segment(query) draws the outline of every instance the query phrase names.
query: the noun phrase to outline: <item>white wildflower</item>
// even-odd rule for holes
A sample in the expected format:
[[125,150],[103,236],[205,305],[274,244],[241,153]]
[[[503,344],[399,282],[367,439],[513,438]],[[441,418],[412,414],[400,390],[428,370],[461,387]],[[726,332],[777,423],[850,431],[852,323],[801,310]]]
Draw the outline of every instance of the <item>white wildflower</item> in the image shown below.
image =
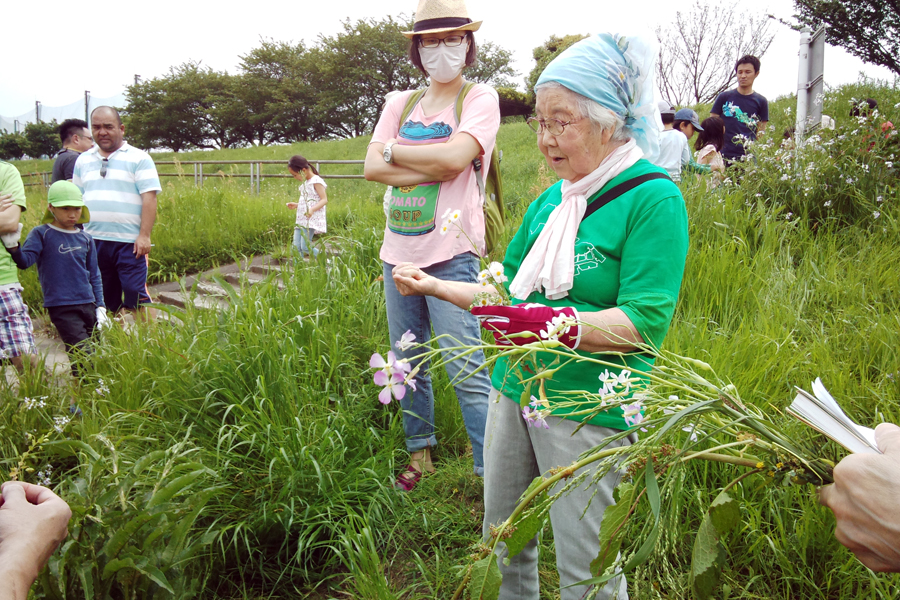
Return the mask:
[[45,400],[49,397],[45,396],[34,398],[24,397],[24,403],[26,410],[31,410],[37,408],[45,408],[46,404]]
[[502,263],[494,261],[489,265],[488,269],[493,280],[498,283],[502,283],[508,281],[508,279],[504,273],[504,268]]

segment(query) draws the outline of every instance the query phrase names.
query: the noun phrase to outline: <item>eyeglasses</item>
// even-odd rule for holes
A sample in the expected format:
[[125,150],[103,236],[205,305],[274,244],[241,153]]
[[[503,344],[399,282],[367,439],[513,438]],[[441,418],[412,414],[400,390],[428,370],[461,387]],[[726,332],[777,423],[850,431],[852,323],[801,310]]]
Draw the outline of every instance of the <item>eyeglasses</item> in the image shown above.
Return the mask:
[[442,41],[446,47],[456,47],[460,46],[465,38],[465,36],[453,35],[442,39],[440,38],[420,38],[419,43],[420,47],[429,48],[437,48]]
[[531,117],[526,120],[526,122],[535,133],[541,133],[542,130],[547,130],[551,135],[556,136],[562,135],[566,126],[580,121],[581,119],[566,121],[565,122],[554,118],[548,119],[539,119],[535,117]]
[[108,160],[107,158],[103,158],[100,170],[100,176],[105,179],[108,169]]

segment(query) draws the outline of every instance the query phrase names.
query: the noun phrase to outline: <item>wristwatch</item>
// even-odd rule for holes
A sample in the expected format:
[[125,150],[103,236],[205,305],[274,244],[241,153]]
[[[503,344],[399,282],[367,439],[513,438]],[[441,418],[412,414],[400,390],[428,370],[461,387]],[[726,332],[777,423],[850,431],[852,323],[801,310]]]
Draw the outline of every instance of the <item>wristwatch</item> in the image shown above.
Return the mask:
[[397,142],[388,142],[384,147],[383,153],[383,157],[386,163],[392,163],[392,146]]

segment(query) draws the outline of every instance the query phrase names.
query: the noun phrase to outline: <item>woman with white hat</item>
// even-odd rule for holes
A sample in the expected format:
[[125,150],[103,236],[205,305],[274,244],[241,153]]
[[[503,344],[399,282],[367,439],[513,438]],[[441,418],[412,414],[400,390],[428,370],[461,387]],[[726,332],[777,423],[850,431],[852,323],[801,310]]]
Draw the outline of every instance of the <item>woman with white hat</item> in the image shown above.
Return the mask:
[[[479,84],[466,88],[463,70],[477,60],[474,34],[482,23],[470,20],[464,0],[419,0],[413,31],[403,33],[410,41],[410,61],[431,80],[423,95],[408,91],[389,100],[373,134],[366,156],[365,178],[393,186],[381,255],[383,263],[386,304],[391,342],[399,342],[406,332],[411,332],[419,343],[430,339],[432,327],[437,337],[446,334],[464,343],[480,339],[478,322],[470,312],[445,301],[428,297],[403,297],[396,289],[391,275],[394,265],[409,262],[436,278],[475,283],[480,268],[478,255],[484,252],[485,221],[473,161],[492,154],[500,121],[498,96],[490,86]],[[415,375],[415,388],[401,400],[410,464],[396,480],[397,489],[411,491],[425,471],[433,471],[430,449],[436,445],[433,391],[426,364]],[[454,387],[473,451],[474,472],[483,475],[483,442],[490,382],[483,368],[484,356],[480,351],[463,359],[447,361],[447,372]],[[442,217],[459,210],[457,224],[467,235],[441,232]],[[399,358],[408,358],[415,367],[418,351],[399,344],[396,351]],[[438,342],[445,347],[457,345],[444,336]],[[483,176],[486,180],[490,160],[483,160]],[[461,111],[457,112],[457,102],[462,99]]]

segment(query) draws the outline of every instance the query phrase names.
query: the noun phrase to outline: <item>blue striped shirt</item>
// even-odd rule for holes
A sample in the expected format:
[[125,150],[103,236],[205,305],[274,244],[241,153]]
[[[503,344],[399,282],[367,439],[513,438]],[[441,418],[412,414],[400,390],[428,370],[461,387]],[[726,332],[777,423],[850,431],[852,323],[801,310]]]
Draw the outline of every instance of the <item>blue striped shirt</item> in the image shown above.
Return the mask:
[[119,149],[109,155],[106,176],[101,178],[102,157],[97,146],[81,154],[76,161],[72,182],[81,189],[84,201],[90,212],[91,220],[83,227],[93,238],[100,240],[133,243],[140,233],[142,205],[141,193],[161,190],[159,177],[152,159],[148,153],[124,143]]

